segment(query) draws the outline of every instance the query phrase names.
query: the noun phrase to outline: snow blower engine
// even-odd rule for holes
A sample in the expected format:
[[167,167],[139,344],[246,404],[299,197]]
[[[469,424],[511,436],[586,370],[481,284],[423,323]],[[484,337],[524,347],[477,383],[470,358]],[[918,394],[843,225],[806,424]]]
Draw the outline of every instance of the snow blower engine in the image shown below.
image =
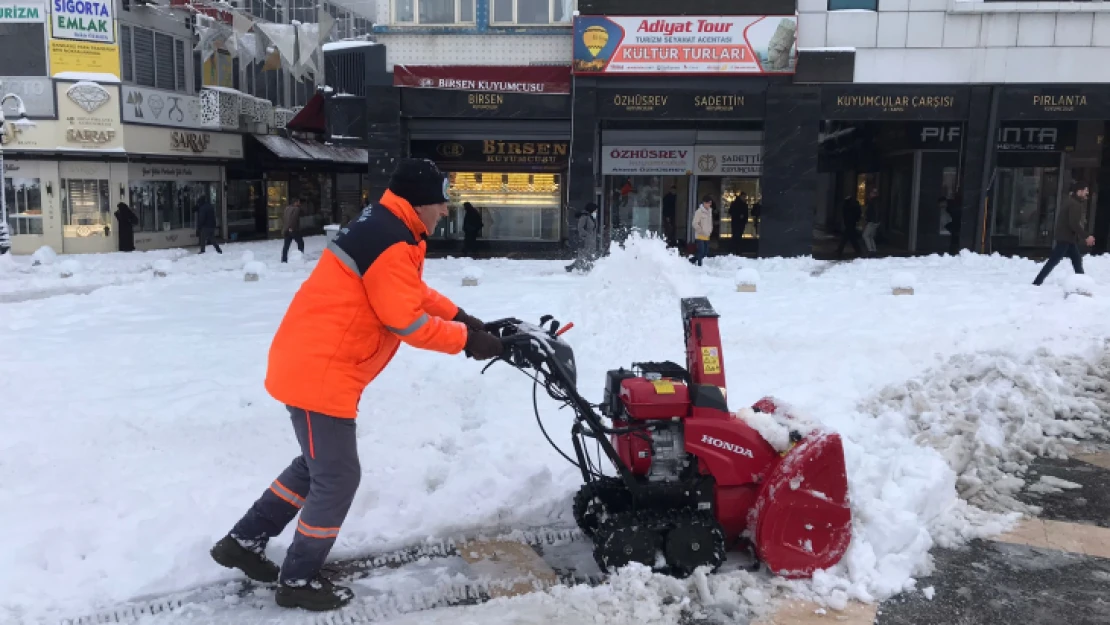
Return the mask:
[[[776,575],[799,579],[836,564],[847,550],[851,535],[851,517],[842,441],[838,435],[815,429],[804,433],[787,427],[777,450],[745,419],[746,415],[789,425],[798,423],[766,397],[741,413],[731,414],[726,404],[725,373],[717,314],[705,297],[680,300],[686,340],[686,368],[672,362],[645,362],[608,372],[600,413],[576,391],[576,367],[572,349],[560,336],[574,324],[559,328],[559,322],[545,315],[537,326],[510,318],[486,324],[507,346],[501,359],[529,374],[536,382],[533,398],[539,422],[536,392],[541,384],[552,398],[572,407],[576,416],[572,429],[575,459],[563,454],[539,424],[547,440],[565,458],[580,469],[585,483],[574,498],[574,517],[582,531],[593,539],[595,559],[603,571],[636,562],[681,578],[704,566],[716,571],[731,548],[744,548]],[[608,458],[617,475],[606,476],[590,454],[591,446]]]

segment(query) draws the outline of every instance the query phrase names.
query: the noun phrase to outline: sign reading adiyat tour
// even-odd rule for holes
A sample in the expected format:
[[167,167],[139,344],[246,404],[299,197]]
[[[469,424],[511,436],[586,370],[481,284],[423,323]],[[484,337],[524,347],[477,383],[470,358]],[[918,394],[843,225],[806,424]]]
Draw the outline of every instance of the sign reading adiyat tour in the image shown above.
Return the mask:
[[795,72],[797,18],[793,16],[655,16],[634,17],[579,16],[574,19],[573,70],[575,74],[790,74]]
[[570,94],[570,66],[449,66],[395,65],[394,70],[394,86],[506,93],[551,94]]
[[694,146],[603,146],[602,151],[602,174],[613,174],[644,175],[652,174],[667,175],[686,175],[694,169]]
[[113,4],[112,0],[53,0],[51,20],[52,36],[57,39],[61,39],[102,43],[115,43]]

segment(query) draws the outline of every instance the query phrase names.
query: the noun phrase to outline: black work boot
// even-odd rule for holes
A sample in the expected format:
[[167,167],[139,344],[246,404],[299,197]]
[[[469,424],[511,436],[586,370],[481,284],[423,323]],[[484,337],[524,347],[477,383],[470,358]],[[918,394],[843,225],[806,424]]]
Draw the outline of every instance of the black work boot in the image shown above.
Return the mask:
[[313,579],[298,585],[294,582],[289,583],[283,582],[278,587],[275,598],[278,605],[287,608],[301,608],[311,611],[328,611],[345,607],[355,596],[349,588],[336,585],[322,576],[318,575]]
[[210,554],[217,563],[227,568],[238,569],[244,573],[248,578],[261,583],[272,583],[277,581],[279,574],[279,566],[265,556],[264,549],[266,544],[262,543],[246,546],[228,534],[212,547]]

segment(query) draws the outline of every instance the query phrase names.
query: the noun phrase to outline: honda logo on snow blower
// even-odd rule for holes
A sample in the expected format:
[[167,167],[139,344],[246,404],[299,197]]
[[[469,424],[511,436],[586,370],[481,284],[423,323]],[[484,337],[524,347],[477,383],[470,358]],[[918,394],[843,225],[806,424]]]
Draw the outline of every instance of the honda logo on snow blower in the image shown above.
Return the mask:
[[704,434],[700,442],[716,447],[730,451],[738,455],[742,455],[754,459],[752,451],[741,446],[730,443],[724,441]]

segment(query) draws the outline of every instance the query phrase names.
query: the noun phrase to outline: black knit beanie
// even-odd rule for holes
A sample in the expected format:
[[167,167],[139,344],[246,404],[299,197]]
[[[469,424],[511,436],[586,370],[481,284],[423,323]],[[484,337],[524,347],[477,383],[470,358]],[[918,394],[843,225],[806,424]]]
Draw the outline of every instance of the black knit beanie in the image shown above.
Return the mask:
[[444,203],[449,201],[448,190],[449,181],[446,175],[440,171],[434,162],[427,159],[406,158],[400,159],[391,177],[388,188],[392,193],[406,200],[414,207]]

